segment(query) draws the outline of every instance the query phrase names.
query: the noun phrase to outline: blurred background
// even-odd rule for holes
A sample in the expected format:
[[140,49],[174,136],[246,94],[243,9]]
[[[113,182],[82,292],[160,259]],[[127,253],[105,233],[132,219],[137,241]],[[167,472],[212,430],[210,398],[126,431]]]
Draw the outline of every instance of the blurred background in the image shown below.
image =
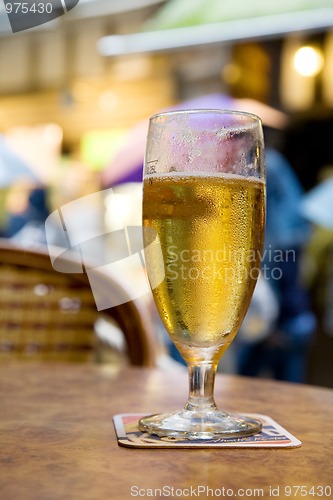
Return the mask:
[[[52,211],[83,196],[111,187],[130,196],[134,205],[116,208],[126,224],[140,224],[140,195],[143,154],[148,117],[159,110],[195,104],[199,107],[222,107],[255,112],[263,118],[267,148],[268,192],[268,213],[266,249],[281,252],[280,262],[264,262],[272,272],[262,279],[244,326],[225,363],[225,371],[270,377],[333,387],[333,182],[333,6],[331,0],[281,0],[277,2],[234,0],[82,0],[68,13],[37,28],[13,34],[2,4],[0,8],[0,236],[26,244],[45,244],[44,221]],[[106,197],[103,206],[103,225],[111,232],[115,222]],[[284,272],[281,279],[271,278],[276,266]],[[59,244],[55,230],[54,243]]]

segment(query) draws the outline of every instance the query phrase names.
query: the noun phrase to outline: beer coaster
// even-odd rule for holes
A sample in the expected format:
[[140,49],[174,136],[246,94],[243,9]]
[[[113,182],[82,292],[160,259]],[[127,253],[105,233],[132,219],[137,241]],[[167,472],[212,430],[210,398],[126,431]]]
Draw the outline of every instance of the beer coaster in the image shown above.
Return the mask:
[[142,432],[138,428],[138,420],[147,414],[117,414],[113,418],[118,443],[120,446],[138,448],[291,448],[300,447],[302,443],[295,437],[271,418],[265,415],[255,414],[248,415],[261,421],[263,425],[262,431],[256,435],[244,437],[214,440],[200,440],[178,439],[165,437],[163,438]]

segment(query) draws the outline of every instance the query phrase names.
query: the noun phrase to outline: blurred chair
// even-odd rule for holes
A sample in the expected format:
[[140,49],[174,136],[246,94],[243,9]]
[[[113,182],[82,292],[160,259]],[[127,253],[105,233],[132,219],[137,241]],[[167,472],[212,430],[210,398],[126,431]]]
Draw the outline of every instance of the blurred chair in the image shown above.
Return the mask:
[[[155,341],[151,328],[150,317],[144,303],[129,301],[128,293],[118,280],[102,273],[96,273],[99,293],[123,298],[124,304],[102,311],[97,311],[95,302],[86,273],[61,273],[53,269],[47,249],[42,247],[35,249],[19,247],[4,239],[0,239],[0,360],[29,359],[41,361],[99,361],[98,341],[94,333],[96,321],[103,318],[112,324],[111,333],[116,324],[123,333],[126,346],[126,353],[130,364],[141,366],[155,366]],[[80,266],[77,254],[61,257],[68,269],[73,269],[73,264]]]

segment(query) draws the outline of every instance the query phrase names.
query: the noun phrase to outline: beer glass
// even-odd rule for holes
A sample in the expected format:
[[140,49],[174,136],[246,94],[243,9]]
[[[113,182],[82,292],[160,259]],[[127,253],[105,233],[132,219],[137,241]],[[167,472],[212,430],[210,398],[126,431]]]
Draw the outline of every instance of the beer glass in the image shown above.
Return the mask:
[[167,331],[189,368],[189,397],[184,409],[170,414],[153,415],[142,418],[139,423],[140,430],[156,435],[182,439],[211,440],[253,434],[260,431],[261,423],[247,416],[231,415],[217,408],[213,395],[215,374],[219,360],[234,338],[247,311],[259,273],[260,259],[264,237],[265,213],[265,175],[263,133],[260,119],[252,114],[220,110],[187,110],[156,114],[150,120],[145,160],[143,203],[143,226],[147,272],[156,306]]

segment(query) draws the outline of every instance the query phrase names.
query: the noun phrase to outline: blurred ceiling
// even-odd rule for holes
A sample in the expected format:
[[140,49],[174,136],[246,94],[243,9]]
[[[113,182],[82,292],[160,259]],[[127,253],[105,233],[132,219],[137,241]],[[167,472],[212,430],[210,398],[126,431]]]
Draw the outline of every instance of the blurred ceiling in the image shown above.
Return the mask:
[[312,11],[327,8],[333,8],[332,0],[281,0],[274,2],[269,2],[266,0],[197,0],[169,0],[166,4],[159,9],[153,16],[147,24],[150,29],[171,29],[179,27],[184,27],[243,19],[258,18],[264,16],[273,16],[281,14],[294,13],[305,11]]
[[99,45],[99,50],[103,55],[112,56],[143,52],[154,52],[208,44],[277,37],[296,32],[322,31],[333,27],[333,0],[280,0],[276,2],[267,2],[267,0],[210,0],[169,0],[153,14],[151,18],[144,24],[144,32],[126,35],[104,37]]

